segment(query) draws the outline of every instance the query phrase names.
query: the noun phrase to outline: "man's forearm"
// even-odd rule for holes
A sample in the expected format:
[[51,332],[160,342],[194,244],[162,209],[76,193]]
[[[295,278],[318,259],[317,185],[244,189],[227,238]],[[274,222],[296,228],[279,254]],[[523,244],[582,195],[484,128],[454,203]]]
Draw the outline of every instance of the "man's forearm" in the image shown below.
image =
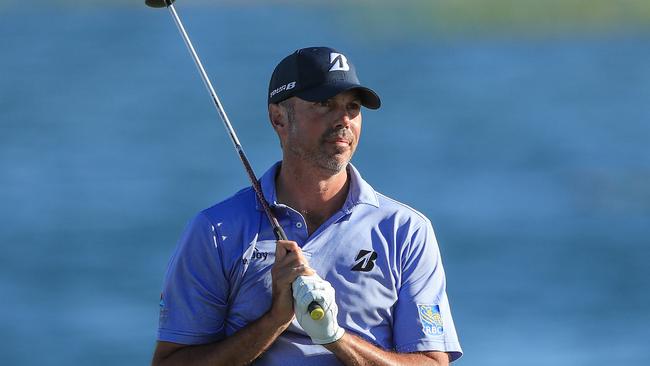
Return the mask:
[[345,365],[350,366],[384,366],[407,365],[418,365],[445,366],[449,365],[449,358],[447,354],[443,352],[403,353],[397,353],[386,351],[358,337],[347,332],[342,338],[335,342],[323,346],[329,350]]
[[231,336],[220,341],[204,345],[180,347],[174,350],[166,350],[159,344],[151,365],[160,366],[185,365],[208,365],[212,366],[225,365],[244,365],[249,364],[261,355],[265,350],[269,348],[281,333],[288,327],[289,323],[283,324],[276,321],[268,311],[265,315],[241,329]]

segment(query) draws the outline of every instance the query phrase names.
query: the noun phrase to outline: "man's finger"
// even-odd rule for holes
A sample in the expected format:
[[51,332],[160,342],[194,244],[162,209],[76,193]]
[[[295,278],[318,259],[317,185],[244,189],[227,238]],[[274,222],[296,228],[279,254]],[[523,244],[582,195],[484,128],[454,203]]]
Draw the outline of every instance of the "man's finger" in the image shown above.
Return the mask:
[[295,241],[285,240],[278,240],[277,243],[276,247],[279,246],[283,247],[286,251],[293,252],[300,252],[301,250],[297,243]]
[[286,256],[288,254],[288,250],[286,249],[286,245],[287,241],[280,240],[276,242],[275,255],[275,263],[281,262]]
[[301,254],[301,250],[297,243],[293,241],[283,240],[278,240],[276,243],[276,254],[275,263],[281,263],[289,253]]
[[309,263],[308,261],[301,252],[287,252],[285,257],[280,260],[275,262],[276,265],[281,267],[294,268],[297,270],[301,268],[305,268],[309,269]]

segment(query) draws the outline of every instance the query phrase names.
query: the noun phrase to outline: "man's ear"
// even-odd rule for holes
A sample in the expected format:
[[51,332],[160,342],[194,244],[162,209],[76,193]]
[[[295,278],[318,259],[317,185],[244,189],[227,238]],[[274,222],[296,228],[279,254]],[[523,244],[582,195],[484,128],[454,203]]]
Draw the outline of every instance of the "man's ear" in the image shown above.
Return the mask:
[[282,107],[278,104],[268,104],[269,119],[271,124],[274,130],[278,131],[278,129],[285,127],[287,123],[287,111]]

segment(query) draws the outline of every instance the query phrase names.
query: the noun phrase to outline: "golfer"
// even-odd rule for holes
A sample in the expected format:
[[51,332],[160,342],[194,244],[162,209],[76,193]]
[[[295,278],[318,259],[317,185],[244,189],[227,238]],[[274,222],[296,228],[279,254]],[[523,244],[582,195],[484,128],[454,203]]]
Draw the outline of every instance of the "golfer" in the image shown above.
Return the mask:
[[[447,365],[462,355],[447,297],[445,275],[439,250],[430,221],[419,212],[375,191],[350,162],[360,140],[362,120],[361,106],[378,110],[381,100],[374,91],[360,84],[354,66],[345,54],[326,46],[298,50],[285,58],[276,66],[269,85],[268,108],[270,122],[280,141],[282,160],[271,167],[260,179],[262,190],[289,239],[276,241],[273,230],[253,189],[249,187],[199,213],[188,225],[169,263],[161,296],[158,341],[153,359],[154,365],[381,365]],[[315,321],[310,315],[314,303],[320,305],[325,315]]]

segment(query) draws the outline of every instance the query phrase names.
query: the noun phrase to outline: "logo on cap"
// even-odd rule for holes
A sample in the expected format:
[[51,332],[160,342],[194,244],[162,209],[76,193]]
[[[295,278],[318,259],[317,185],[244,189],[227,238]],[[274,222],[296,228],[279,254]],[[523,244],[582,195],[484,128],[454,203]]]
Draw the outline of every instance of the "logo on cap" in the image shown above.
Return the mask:
[[287,84],[281,86],[277,88],[270,93],[270,98],[271,98],[278,93],[283,91],[292,89],[296,86],[296,82],[294,81]]
[[349,71],[350,69],[347,58],[342,54],[340,53],[336,53],[332,52],[331,54],[330,52],[330,63],[331,67],[328,71]]

